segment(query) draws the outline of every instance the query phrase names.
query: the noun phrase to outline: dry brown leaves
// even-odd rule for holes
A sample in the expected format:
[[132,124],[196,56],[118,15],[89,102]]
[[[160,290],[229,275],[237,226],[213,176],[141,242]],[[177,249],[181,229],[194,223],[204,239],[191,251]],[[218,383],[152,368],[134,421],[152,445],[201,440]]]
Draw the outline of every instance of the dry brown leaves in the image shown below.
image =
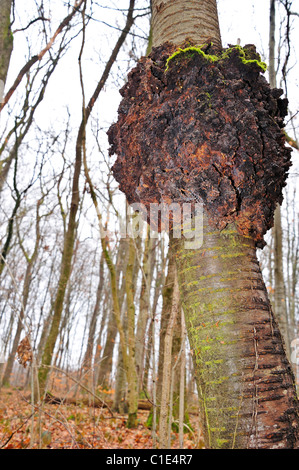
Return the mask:
[[25,368],[27,367],[28,363],[31,363],[33,359],[32,349],[30,343],[29,339],[26,335],[25,337],[19,344],[17,350],[17,358],[19,363]]
[[[139,410],[138,417],[139,423],[137,429],[126,429],[126,417],[116,414],[112,418],[107,409],[96,408],[84,406],[78,401],[77,405],[62,404],[56,405],[46,403],[40,408],[33,408],[28,399],[28,392],[4,388],[0,392],[0,448],[7,449],[45,448],[52,449],[153,449],[151,430],[146,427],[146,422],[148,415],[148,411]],[[194,448],[196,444],[194,438],[186,433],[184,448]],[[178,448],[178,437],[177,433],[172,433],[172,448]],[[41,424],[39,429],[39,420]]]

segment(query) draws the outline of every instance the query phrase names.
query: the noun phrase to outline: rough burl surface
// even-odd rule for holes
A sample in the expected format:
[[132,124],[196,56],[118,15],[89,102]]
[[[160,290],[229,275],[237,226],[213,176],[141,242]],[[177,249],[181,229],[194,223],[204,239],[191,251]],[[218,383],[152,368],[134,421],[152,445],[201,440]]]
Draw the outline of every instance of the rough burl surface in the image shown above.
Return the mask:
[[[150,203],[203,203],[210,223],[220,229],[233,221],[241,233],[254,237],[257,246],[264,246],[263,236],[272,225],[276,204],[282,202],[282,193],[290,163],[291,150],[284,145],[283,120],[287,113],[287,100],[280,98],[283,90],[271,89],[263,75],[258,63],[243,63],[238,48],[231,48],[225,59],[212,62],[199,53],[181,53],[173,58],[166,67],[167,58],[175,51],[174,46],[168,43],[153,49],[149,57],[142,57],[135,68],[129,73],[127,82],[120,92],[123,98],[118,109],[118,121],[109,128],[110,155],[118,155],[112,171],[129,203],[143,203],[149,212]],[[259,59],[253,45],[244,46],[247,59]],[[207,54],[220,53],[207,46],[201,49]]]

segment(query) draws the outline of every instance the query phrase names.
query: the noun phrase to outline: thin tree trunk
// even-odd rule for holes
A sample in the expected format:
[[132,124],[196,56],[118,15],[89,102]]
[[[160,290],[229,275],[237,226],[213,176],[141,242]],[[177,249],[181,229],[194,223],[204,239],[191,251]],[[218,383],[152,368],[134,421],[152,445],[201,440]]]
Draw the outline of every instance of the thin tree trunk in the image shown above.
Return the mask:
[[276,208],[274,216],[274,225],[273,229],[274,239],[274,304],[275,312],[285,344],[288,357],[290,357],[289,323],[287,315],[286,303],[285,288],[283,269],[283,236],[281,218],[281,209],[279,205]]
[[[119,351],[117,363],[117,370],[115,384],[115,389],[113,406],[113,410],[120,413],[126,414],[128,411],[128,406],[126,388],[126,372],[124,368],[123,360],[121,351],[121,347],[119,347]],[[122,324],[125,328],[126,323]]]
[[151,252],[153,239],[150,238],[149,227],[148,225],[148,230],[147,237],[145,241],[142,266],[142,282],[139,303],[139,311],[136,334],[136,364],[138,376],[138,391],[142,390],[144,367],[145,346],[146,336],[146,329],[150,312],[150,308],[149,287],[151,283]]
[[[182,375],[181,364],[184,360],[183,355],[184,357],[185,346],[183,342],[185,341],[185,334],[183,326],[185,321],[183,312],[180,303],[179,311],[180,313],[177,317],[174,329],[173,341],[172,358],[173,356],[172,365],[172,400],[173,398],[172,414],[173,422],[172,427],[175,431],[179,431],[180,423],[190,425],[186,406],[187,404],[185,388],[182,389],[182,383],[185,384],[185,379]],[[180,412],[183,407],[184,411],[183,417],[180,421]],[[184,375],[185,373],[185,365],[184,367]]]
[[162,384],[161,405],[160,411],[159,426],[160,448],[167,448],[169,443],[168,440],[168,421],[173,419],[169,412],[169,405],[172,397],[170,396],[171,388],[172,357],[173,333],[180,302],[177,274],[175,269],[174,276],[174,281],[170,316],[166,332],[164,343],[164,358]]
[[[111,383],[110,379],[112,368],[113,351],[115,346],[115,342],[118,330],[115,325],[115,319],[112,311],[109,311],[109,317],[105,345],[103,352],[102,360],[99,366],[98,383],[101,387],[109,389]],[[121,239],[119,243],[116,264],[115,268],[116,272],[116,284],[119,285],[119,280],[122,273],[122,284],[118,291],[119,305],[121,310],[124,301],[125,291],[125,273],[127,265],[128,252],[126,252],[126,246],[127,244],[125,239]]]
[[172,247],[170,245],[168,252],[168,269],[165,284],[164,283],[162,294],[163,300],[160,329],[159,348],[158,374],[157,393],[157,402],[159,406],[161,402],[162,391],[163,371],[164,364],[165,338],[167,329],[167,325],[169,324],[172,306],[172,302],[174,287],[176,266]]
[[[290,346],[288,322],[286,305],[285,288],[283,269],[283,237],[281,215],[281,210],[279,204],[275,210],[274,219],[274,226],[272,232],[274,240],[274,303],[275,311],[278,321],[286,346],[286,352],[289,358],[290,356]],[[277,86],[275,62],[275,0],[271,0],[270,5],[270,17],[269,21],[270,25],[269,32],[269,83],[273,89]]]
[[269,31],[269,63],[268,67],[269,77],[269,82],[271,86],[272,87],[276,87],[276,80],[275,57],[275,4],[276,0],[270,0],[270,15],[269,22],[270,26]]
[[97,321],[100,311],[100,307],[102,298],[102,294],[104,282],[104,263],[103,256],[102,254],[99,265],[100,266],[99,271],[99,277],[95,304],[90,321],[88,336],[87,344],[85,353],[83,361],[83,368],[87,370],[91,368],[93,354],[95,334],[96,327]]
[[180,374],[180,378],[179,385],[180,383],[179,404],[179,447],[183,450],[184,444],[184,423],[185,413],[186,391],[185,381],[186,373],[186,335],[185,320],[183,310],[181,313],[181,330],[182,346],[181,361]]
[[[13,36],[11,30],[11,21],[10,17],[12,4],[13,4],[12,0],[1,0],[0,7],[0,81],[2,81],[2,86],[0,85],[0,92],[3,92],[4,86],[6,80],[10,59],[13,48]],[[1,93],[0,98],[0,104],[2,98]]]
[[126,296],[127,300],[128,334],[128,368],[127,366],[126,371],[128,386],[128,407],[129,405],[127,427],[130,428],[136,427],[137,421],[138,395],[138,390],[136,365],[135,350],[136,345],[135,334],[135,313],[134,296],[135,286],[133,276],[134,263],[136,255],[134,241],[131,237],[129,240],[129,255],[126,276]]

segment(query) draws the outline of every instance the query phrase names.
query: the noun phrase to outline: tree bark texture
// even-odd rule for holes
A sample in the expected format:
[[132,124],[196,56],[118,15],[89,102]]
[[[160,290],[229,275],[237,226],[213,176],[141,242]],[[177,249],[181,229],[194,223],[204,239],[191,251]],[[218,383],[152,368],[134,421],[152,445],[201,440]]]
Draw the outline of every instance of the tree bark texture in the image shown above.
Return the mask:
[[152,47],[155,47],[167,41],[171,42],[178,45],[183,44],[186,39],[190,38],[199,45],[212,42],[216,45],[221,44],[216,2],[216,0],[201,1],[197,0],[153,0],[152,5],[152,30],[153,36]]
[[157,402],[159,406],[161,402],[162,388],[163,371],[163,367],[165,360],[164,356],[165,346],[164,347],[166,333],[167,331],[167,326],[170,320],[171,311],[172,307],[172,303],[174,288],[175,276],[176,268],[173,250],[170,245],[168,252],[168,263],[167,274],[165,282],[163,286],[162,292],[163,304],[162,309],[160,329],[159,340],[159,352],[158,371],[157,394]]
[[128,387],[128,416],[127,427],[132,428],[136,427],[137,423],[138,395],[138,385],[135,352],[136,347],[135,328],[135,319],[134,288],[133,271],[136,254],[135,249],[134,241],[131,237],[129,240],[129,255],[126,273],[126,288],[127,306],[128,328],[128,345],[127,364],[126,371]]
[[151,264],[151,256],[153,241],[150,237],[149,231],[148,231],[144,246],[142,266],[142,280],[139,303],[139,312],[136,333],[136,364],[138,376],[138,387],[139,393],[143,388],[144,363],[146,340],[146,329],[150,312],[150,302],[149,293],[151,282],[152,273]]
[[279,204],[275,210],[273,231],[274,239],[274,307],[276,316],[285,342],[287,355],[290,356],[289,324],[287,314],[286,304],[285,287],[283,271],[283,237],[281,217],[281,209]]
[[214,230],[205,221],[204,226],[204,242],[202,248],[196,251],[184,249],[184,239],[177,240],[176,255],[181,295],[197,378],[202,420],[206,446],[213,448],[292,448],[296,446],[298,427],[298,407],[293,374],[285,353],[282,338],[272,311],[257,259],[253,240],[239,234],[233,226],[229,227],[222,231]]
[[172,420],[172,416],[169,412],[169,404],[171,399],[170,395],[171,387],[172,357],[173,334],[180,303],[177,275],[176,270],[175,272],[171,306],[171,310],[164,341],[164,358],[163,369],[162,386],[161,403],[159,424],[160,446],[162,448],[168,448],[168,421]]
[[10,15],[12,3],[12,0],[1,0],[0,9],[0,79],[5,84],[11,55],[13,48],[13,37],[10,26]]

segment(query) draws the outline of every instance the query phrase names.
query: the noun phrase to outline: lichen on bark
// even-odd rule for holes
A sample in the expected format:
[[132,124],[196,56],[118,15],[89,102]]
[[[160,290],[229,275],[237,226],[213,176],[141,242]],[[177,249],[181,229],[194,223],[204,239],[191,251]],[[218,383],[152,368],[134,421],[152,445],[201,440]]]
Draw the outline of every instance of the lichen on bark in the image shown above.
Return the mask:
[[178,48],[168,42],[153,49],[149,56],[141,58],[134,69],[129,73],[127,82],[120,92],[123,97],[118,110],[118,121],[109,128],[110,155],[117,154],[117,159],[113,166],[113,173],[130,203],[144,203],[149,216],[150,203],[203,203],[210,224],[220,230],[233,222],[241,234],[253,237],[257,246],[262,247],[264,243],[263,236],[273,224],[273,216],[276,204],[282,202],[282,193],[290,163],[290,149],[285,146],[285,138],[282,130],[287,112],[287,99],[281,99],[282,90],[271,89],[262,73],[264,66],[253,45],[248,45],[241,49],[237,46],[221,49],[209,44],[196,48],[189,43],[181,46],[182,53],[177,53]]

